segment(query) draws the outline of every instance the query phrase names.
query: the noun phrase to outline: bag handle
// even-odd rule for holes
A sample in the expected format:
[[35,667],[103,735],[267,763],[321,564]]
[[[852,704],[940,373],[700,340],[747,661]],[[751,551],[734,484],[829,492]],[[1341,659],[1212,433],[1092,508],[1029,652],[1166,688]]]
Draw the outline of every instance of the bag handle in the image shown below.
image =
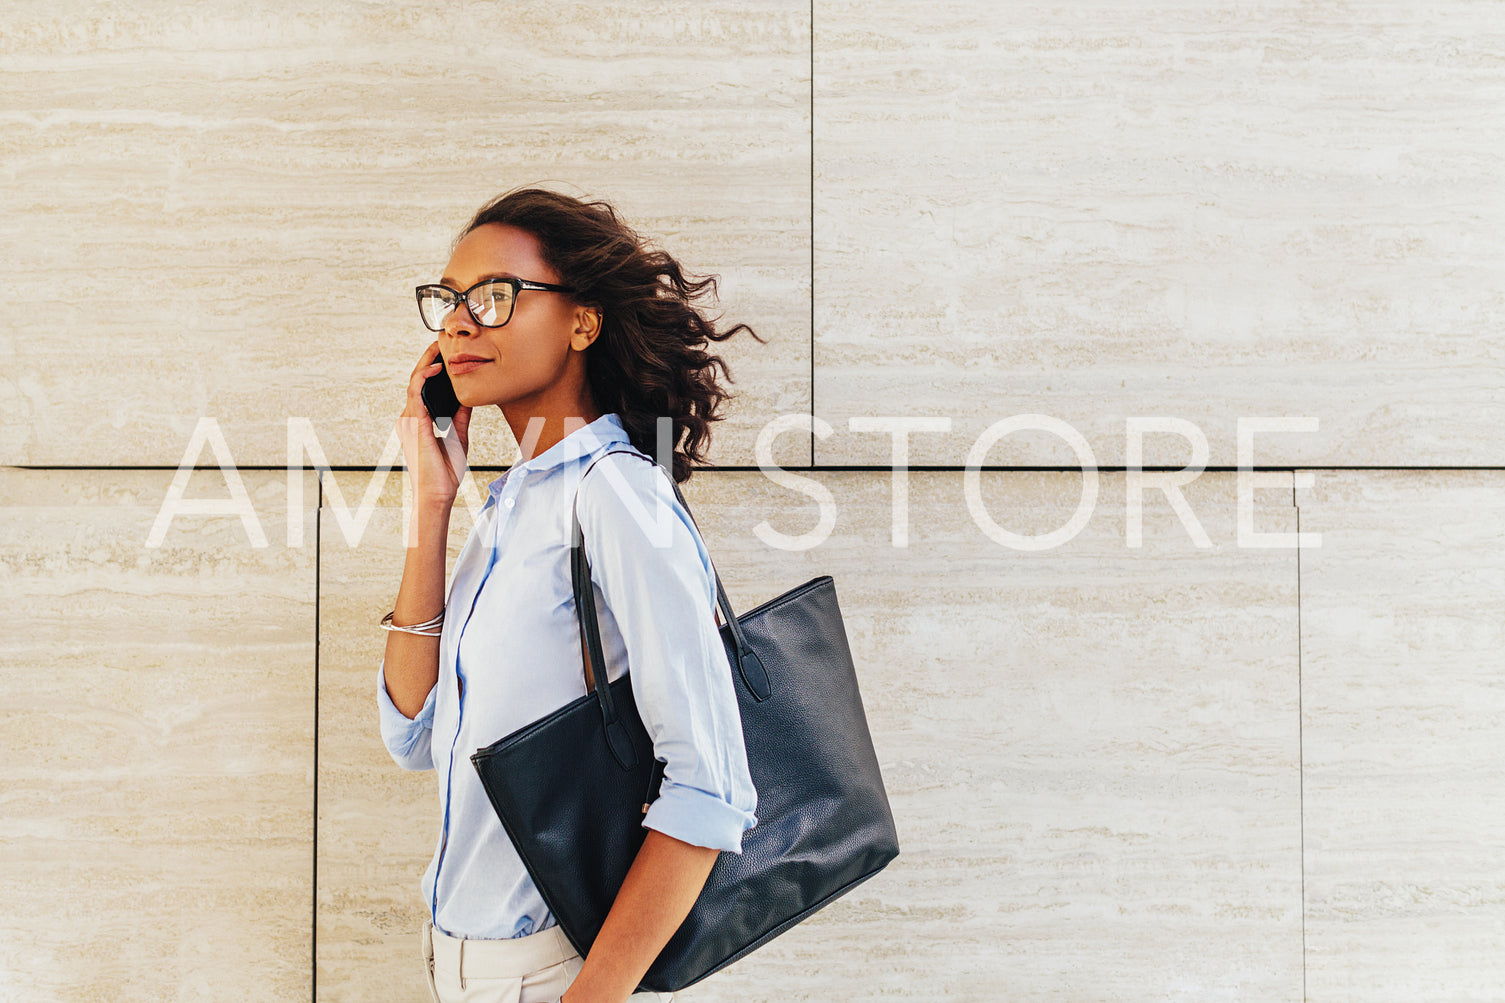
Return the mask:
[[[632,769],[637,762],[632,744],[618,715],[609,688],[589,565],[577,512],[578,484],[572,507],[571,575],[577,613],[585,643],[582,654],[587,687],[594,689],[601,711],[609,747],[623,769]],[[731,631],[739,675],[750,694],[760,703],[772,694],[766,669],[746,638],[712,561],[712,571],[716,586],[716,599],[724,620],[723,626]],[[651,463],[668,477],[677,499],[689,514],[698,531],[698,523],[673,477],[664,467],[636,450],[608,450],[591,462],[581,476],[580,484],[598,461],[616,452],[632,455]]]

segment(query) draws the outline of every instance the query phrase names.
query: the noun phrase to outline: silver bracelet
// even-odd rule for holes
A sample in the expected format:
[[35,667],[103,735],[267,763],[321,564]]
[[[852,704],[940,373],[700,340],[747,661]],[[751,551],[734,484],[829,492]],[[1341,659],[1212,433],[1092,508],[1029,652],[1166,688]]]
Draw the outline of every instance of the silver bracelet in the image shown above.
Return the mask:
[[441,609],[440,613],[424,623],[405,626],[396,625],[392,620],[395,614],[395,610],[387,613],[379,624],[386,630],[393,630],[426,636],[440,636],[442,632],[442,625],[445,610]]

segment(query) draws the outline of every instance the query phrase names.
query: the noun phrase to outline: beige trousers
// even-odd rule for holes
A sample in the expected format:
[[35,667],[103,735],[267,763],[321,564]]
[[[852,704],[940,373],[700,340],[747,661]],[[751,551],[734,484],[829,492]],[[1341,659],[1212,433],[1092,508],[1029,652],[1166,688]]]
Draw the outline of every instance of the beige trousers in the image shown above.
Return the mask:
[[[425,920],[422,930],[422,950],[428,987],[435,1003],[556,1003],[579,973],[584,962],[557,925],[524,937],[500,940],[467,940],[450,937]],[[646,1003],[669,1003],[675,998],[673,993],[634,993],[629,999]]]

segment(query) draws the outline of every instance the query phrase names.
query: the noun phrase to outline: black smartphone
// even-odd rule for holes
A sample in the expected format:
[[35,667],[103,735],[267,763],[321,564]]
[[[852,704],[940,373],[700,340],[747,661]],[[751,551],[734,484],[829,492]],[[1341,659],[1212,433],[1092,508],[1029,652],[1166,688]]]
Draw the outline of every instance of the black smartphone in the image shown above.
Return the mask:
[[461,404],[455,394],[447,369],[442,365],[443,361],[442,356],[436,356],[436,361],[441,362],[441,371],[427,378],[421,391],[421,397],[432,418],[436,420],[442,418],[453,419]]

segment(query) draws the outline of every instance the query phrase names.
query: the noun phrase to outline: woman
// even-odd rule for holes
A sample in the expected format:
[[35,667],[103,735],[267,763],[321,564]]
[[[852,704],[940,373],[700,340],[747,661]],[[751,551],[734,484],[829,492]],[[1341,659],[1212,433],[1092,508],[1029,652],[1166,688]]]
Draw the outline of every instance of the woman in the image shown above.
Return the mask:
[[[704,351],[708,341],[725,341],[747,325],[719,332],[696,303],[715,291],[715,278],[690,279],[670,255],[650,248],[605,204],[524,188],[485,205],[463,231],[440,283],[418,287],[421,317],[437,336],[413,370],[398,427],[413,492],[410,544],[376,689],[384,742],[399,766],[437,772],[441,813],[439,841],[421,885],[430,914],[422,929],[427,975],[434,1000],[591,1003],[672,997],[631,991],[691,908],[719,852],[740,852],[741,834],[756,823],[756,805],[729,668],[714,614],[714,575],[702,540],[654,456],[661,419],[676,481],[688,479],[728,393],[714,375],[723,360]],[[581,960],[557,926],[493,812],[468,755],[586,693],[581,640],[569,571],[572,503],[577,506],[595,589],[609,679],[630,669],[634,697],[664,770],[661,792],[644,817],[645,841],[587,958]],[[498,405],[520,445],[520,460],[493,483],[445,592],[447,524],[465,467],[471,412]],[[445,446],[436,436],[420,392],[442,355],[461,404]]]

